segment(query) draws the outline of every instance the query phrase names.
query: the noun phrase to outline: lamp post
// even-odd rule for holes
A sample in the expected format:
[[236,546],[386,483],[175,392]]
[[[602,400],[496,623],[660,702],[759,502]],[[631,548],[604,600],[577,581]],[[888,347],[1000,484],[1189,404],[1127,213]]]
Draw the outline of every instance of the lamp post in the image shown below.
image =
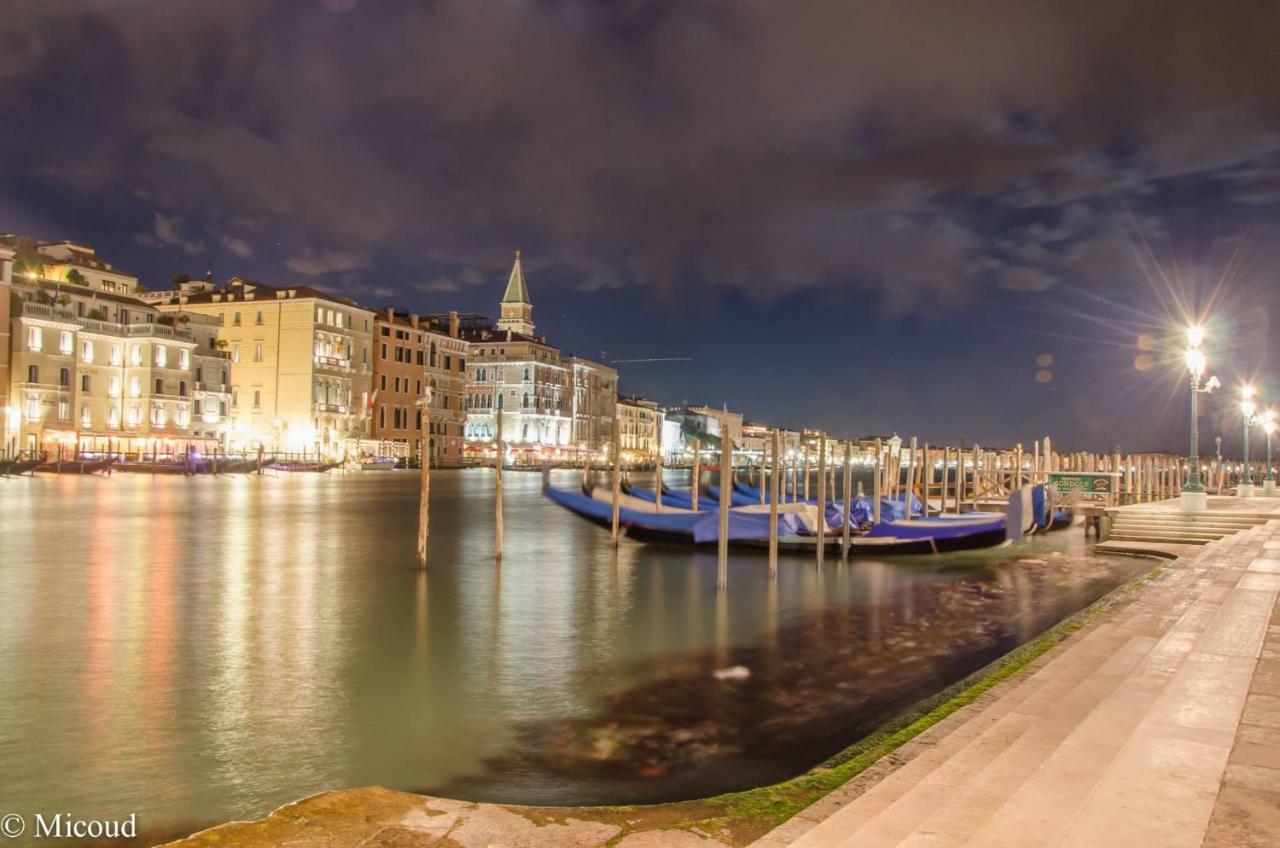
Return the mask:
[[1264,492],[1269,494],[1275,492],[1276,488],[1275,477],[1272,462],[1272,436],[1277,427],[1277,411],[1268,409],[1263,416],[1262,426],[1266,435],[1267,443],[1267,470],[1263,482]]
[[1239,497],[1253,497],[1254,493],[1249,454],[1249,431],[1255,420],[1257,409],[1254,399],[1255,391],[1254,386],[1246,385],[1241,388],[1241,408],[1244,432],[1243,453],[1244,465],[1242,478],[1237,491]]
[[1197,324],[1187,329],[1188,346],[1184,357],[1191,379],[1190,394],[1191,410],[1190,433],[1190,455],[1191,467],[1186,484],[1183,488],[1180,497],[1182,510],[1198,512],[1207,510],[1207,498],[1201,478],[1200,471],[1198,437],[1198,394],[1210,393],[1220,384],[1216,377],[1211,377],[1202,386],[1201,381],[1208,361],[1201,347],[1204,341],[1204,330]]

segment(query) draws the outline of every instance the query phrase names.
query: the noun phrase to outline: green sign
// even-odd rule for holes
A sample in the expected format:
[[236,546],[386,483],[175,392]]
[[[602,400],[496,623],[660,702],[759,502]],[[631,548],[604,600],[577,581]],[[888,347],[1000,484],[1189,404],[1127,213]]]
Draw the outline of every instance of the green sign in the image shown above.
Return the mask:
[[1056,486],[1061,495],[1072,494],[1111,494],[1115,491],[1114,474],[1096,474],[1080,472],[1050,472],[1047,478],[1047,484]]

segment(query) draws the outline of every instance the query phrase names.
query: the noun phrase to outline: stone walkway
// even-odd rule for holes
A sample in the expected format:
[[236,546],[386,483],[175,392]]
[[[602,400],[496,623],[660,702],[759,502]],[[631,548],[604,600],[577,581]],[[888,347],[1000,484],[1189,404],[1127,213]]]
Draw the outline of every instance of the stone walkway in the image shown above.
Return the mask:
[[1280,845],[1280,612],[1280,521],[1274,520],[1204,547],[1172,563],[1127,606],[1115,611],[1040,659],[1034,669],[927,732],[898,753],[906,755],[850,783],[755,843],[758,848],[847,848],[973,846],[983,848],[1057,846],[1076,848]]

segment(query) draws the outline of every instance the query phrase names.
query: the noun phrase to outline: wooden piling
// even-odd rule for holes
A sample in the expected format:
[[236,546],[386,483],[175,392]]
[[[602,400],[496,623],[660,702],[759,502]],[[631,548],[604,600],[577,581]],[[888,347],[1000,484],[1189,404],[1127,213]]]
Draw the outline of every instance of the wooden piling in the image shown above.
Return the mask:
[[696,512],[699,507],[700,479],[701,479],[701,462],[700,439],[695,437],[693,443],[694,459],[693,457],[692,480],[691,494],[692,500],[692,509]]
[[944,446],[943,450],[940,489],[940,514],[946,515],[948,509],[948,494],[949,470],[950,448]]
[[504,542],[504,493],[503,470],[504,449],[503,430],[503,407],[499,405],[496,414],[495,473],[495,554],[498,559],[503,558]]
[[847,559],[850,546],[851,536],[852,480],[852,444],[846,441],[844,451],[843,496],[842,557]]
[[611,498],[611,541],[614,547],[618,547],[619,537],[620,494],[621,476],[621,457],[619,428],[619,418],[615,416],[612,433],[612,461]]
[[817,489],[818,487],[817,522],[818,532],[816,550],[816,560],[818,567],[822,567],[824,561],[826,534],[826,522],[825,515],[827,484],[826,471],[826,437],[824,432],[819,438],[818,471]]
[[[429,530],[429,485],[430,481],[427,442],[425,434],[420,441],[420,488],[419,521],[417,543],[417,562],[419,570],[425,570],[427,566],[428,534]],[[429,409],[428,402],[424,401],[421,405],[423,416],[423,434],[429,433]]]
[[778,511],[779,489],[779,433],[775,428],[771,435],[771,473],[769,479],[769,489],[770,519],[768,551],[768,562],[770,576],[776,578],[778,563]]
[[662,512],[663,490],[663,464],[661,440],[662,436],[662,420],[655,412],[655,484],[656,512]]
[[907,461],[906,477],[904,489],[904,520],[910,521],[912,512],[913,488],[916,465],[917,438],[913,436],[910,443],[910,451]]
[[881,439],[877,438],[875,442],[875,456],[873,462],[873,501],[872,506],[874,523],[879,524],[881,519],[882,476],[881,472],[882,458],[882,446]]
[[727,419],[721,419],[721,435],[720,470],[719,479],[720,485],[718,537],[717,589],[724,591],[727,587],[728,547],[729,543],[728,533],[732,466],[732,441]]
[[803,498],[806,502],[810,500],[810,462],[808,447],[803,446],[803,437],[802,435],[803,459]]

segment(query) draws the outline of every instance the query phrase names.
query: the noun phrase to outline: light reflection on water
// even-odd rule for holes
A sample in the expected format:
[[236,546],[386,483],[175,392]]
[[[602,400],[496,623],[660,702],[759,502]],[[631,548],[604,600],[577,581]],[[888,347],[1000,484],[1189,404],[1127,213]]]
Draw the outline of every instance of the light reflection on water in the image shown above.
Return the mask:
[[[391,473],[202,478],[131,475],[0,480],[0,763],[0,800],[16,812],[67,811],[85,819],[137,812],[143,827],[158,833],[262,814],[279,804],[326,788],[374,784],[413,789],[451,788],[483,797],[538,801],[653,799],[653,790],[548,766],[529,747],[539,722],[592,722],[606,705],[659,680],[693,655],[722,666],[743,649],[760,649],[761,664],[775,663],[783,628],[812,627],[813,638],[883,646],[947,587],[989,586],[1002,599],[981,615],[999,615],[1007,636],[1021,642],[1141,567],[1117,562],[1084,583],[1013,561],[1020,556],[1082,555],[1079,531],[1061,534],[1034,547],[961,554],[934,560],[814,564],[784,557],[777,582],[768,579],[762,556],[734,557],[727,596],[715,591],[715,556],[625,542],[614,552],[604,532],[540,498],[538,474],[507,475],[506,558],[494,562],[491,472],[468,471],[433,474],[431,573],[413,568],[417,476]],[[701,771],[669,791],[719,791],[720,778]],[[847,610],[848,625],[814,618],[816,610]],[[922,685],[941,689],[952,670],[933,670]],[[760,765],[762,777],[795,764]]]

